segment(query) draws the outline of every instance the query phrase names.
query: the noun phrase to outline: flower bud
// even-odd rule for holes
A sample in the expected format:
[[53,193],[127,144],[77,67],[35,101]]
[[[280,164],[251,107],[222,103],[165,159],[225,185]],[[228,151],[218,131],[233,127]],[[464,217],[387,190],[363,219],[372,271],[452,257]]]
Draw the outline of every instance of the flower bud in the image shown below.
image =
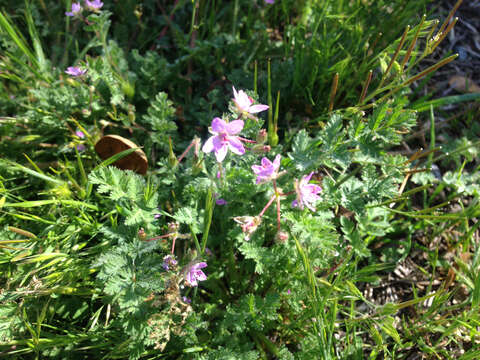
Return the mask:
[[134,106],[130,104],[128,107],[128,118],[130,122],[131,123],[133,124],[134,123],[136,118],[135,113],[135,108]]
[[71,78],[67,78],[66,81],[69,85],[76,87],[78,87],[80,85],[79,82],[78,82],[75,80]]
[[266,141],[268,136],[267,131],[266,129],[260,129],[258,133],[256,138],[256,142],[259,144],[264,144]]
[[269,144],[272,146],[276,146],[278,144],[279,140],[279,138],[275,130],[272,131],[272,132],[268,134],[269,136],[268,135]]
[[284,231],[278,231],[275,237],[275,242],[278,244],[285,244],[289,237],[288,233]]
[[173,151],[173,147],[172,142],[170,136],[168,140],[169,142],[169,149],[168,162],[169,164],[172,168],[176,166],[178,163],[177,159]]
[[197,159],[199,157],[200,145],[201,139],[196,136],[194,138],[194,157]]
[[271,149],[272,148],[268,145],[257,144],[253,146],[251,150],[253,153],[260,154],[269,152]]
[[203,171],[204,167],[203,164],[203,160],[199,160],[201,161],[196,161],[192,166],[192,174],[195,175],[196,175]]
[[135,86],[130,83],[126,81],[122,83],[122,92],[130,99],[132,99],[134,97],[135,91]]
[[169,223],[168,224],[168,230],[170,233],[174,233],[178,231],[179,227],[179,223],[175,222],[171,222]]
[[140,240],[146,240],[147,236],[147,235],[143,228],[140,228],[138,231],[138,236]]

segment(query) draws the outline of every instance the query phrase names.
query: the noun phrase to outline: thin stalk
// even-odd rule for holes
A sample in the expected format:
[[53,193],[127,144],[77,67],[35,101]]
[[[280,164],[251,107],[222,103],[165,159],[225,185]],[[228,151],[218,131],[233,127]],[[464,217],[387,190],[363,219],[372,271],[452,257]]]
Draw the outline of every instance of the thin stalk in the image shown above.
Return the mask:
[[278,139],[278,125],[279,109],[280,95],[280,91],[277,92],[277,97],[275,107],[275,112],[273,121],[274,131],[275,134],[277,139]]
[[359,166],[356,168],[347,175],[342,179],[337,182],[334,186],[334,189],[338,189],[341,185],[349,179],[355,176],[363,167],[364,166]]
[[279,232],[281,229],[281,225],[280,206],[280,195],[277,188],[276,180],[274,179],[272,180],[275,193],[275,197],[277,206],[277,231]]
[[447,26],[454,15],[463,1],[464,0],[458,0],[457,2],[449,13],[448,17],[447,17],[442,25],[439,30],[437,34],[437,35],[442,33]]
[[369,86],[372,78],[373,72],[374,71],[370,70],[367,76],[367,78],[363,86],[360,98],[358,103],[360,104],[363,103],[364,100]]
[[371,46],[370,45],[367,51],[367,57],[370,50],[373,54],[373,52],[380,38],[382,37],[383,33],[381,32],[379,32],[376,37]]
[[[180,156],[177,160],[179,164],[183,159],[186,155],[187,155],[190,150],[195,144],[197,140],[195,139],[193,140],[192,140],[188,147],[186,149]],[[170,143],[171,145],[171,138],[169,138]]]
[[[444,39],[451,30],[455,25],[458,20],[458,17],[454,19],[442,33],[440,33],[439,37],[432,46],[432,47],[429,52],[433,52],[436,48]],[[437,35],[438,37],[438,34]]]
[[193,229],[192,225],[189,225],[190,231],[194,240],[194,241],[198,255],[202,253],[200,244],[196,235]]
[[400,67],[402,72],[406,63],[410,57],[414,47],[415,46],[421,29],[426,19],[426,15],[424,14],[420,23],[418,26],[411,43],[407,50],[407,51],[403,59]]
[[[401,84],[391,90],[386,94],[379,99],[376,103],[381,103],[383,101],[394,94],[401,89],[408,85],[409,85],[415,81],[420,79],[432,72],[449,63],[457,58],[459,54],[454,54],[444,59],[438,63],[411,77]],[[367,101],[379,94],[386,89],[379,89],[367,97]],[[361,111],[372,107],[376,104],[375,103],[371,103],[364,106],[360,107]]]
[[233,15],[232,28],[232,36],[235,37],[237,24],[237,20],[239,7],[238,0],[235,0],[234,3]]
[[[433,155],[434,157],[436,139],[435,132],[435,118],[434,114],[433,107],[434,106],[430,105],[430,136],[430,152],[428,156],[427,165],[428,168],[431,168],[433,163]],[[424,194],[424,208],[427,204],[427,192],[425,189]]]
[[164,238],[171,237],[172,235],[172,233],[167,233],[169,234],[166,234],[154,237],[144,240],[144,241],[148,242]]
[[410,29],[410,26],[408,25],[405,30],[403,34],[395,52],[381,80],[379,86],[378,84],[378,88],[382,88],[383,85],[388,76],[389,73],[399,54],[399,53],[405,42],[406,38],[407,35]]
[[402,86],[400,87],[406,86],[421,78],[422,78],[432,72],[454,60],[458,57],[458,54],[454,54],[433,65],[407,80],[399,86]]
[[425,38],[427,41],[426,40],[426,45],[423,53],[420,59],[425,57],[428,53],[429,47],[429,41],[432,37],[433,33],[437,27],[439,23],[439,21],[438,20],[434,20],[433,26],[428,34]]
[[276,198],[276,195],[274,195],[268,202],[259,214],[258,217],[261,218],[269,207],[270,207],[273,202]]
[[195,22],[197,6],[197,1],[195,0],[192,5],[193,5],[191,20],[190,28],[189,33],[189,37],[192,37],[192,35],[195,29]]
[[328,110],[330,113],[333,109],[334,101],[337,89],[339,77],[339,73],[336,73],[334,76],[331,89],[330,95],[329,106]]
[[205,203],[204,226],[202,240],[202,249],[201,247],[202,252],[201,253],[203,254],[205,250],[208,238],[210,228],[213,216],[213,211],[214,205],[213,207],[214,199],[211,187],[209,189],[206,196]]
[[255,60],[254,65],[254,92],[257,96],[258,92],[257,89],[258,71],[258,65],[257,60]]

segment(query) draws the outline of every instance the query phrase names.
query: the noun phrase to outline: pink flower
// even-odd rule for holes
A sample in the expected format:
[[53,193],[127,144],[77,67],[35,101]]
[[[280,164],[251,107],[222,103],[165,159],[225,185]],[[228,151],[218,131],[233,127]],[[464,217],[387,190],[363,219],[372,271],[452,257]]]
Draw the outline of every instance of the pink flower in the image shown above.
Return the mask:
[[198,281],[203,281],[207,280],[207,276],[205,274],[201,269],[207,267],[207,264],[204,262],[199,262],[189,266],[186,272],[185,281],[187,286],[191,286],[192,287],[198,286]]
[[220,194],[216,193],[214,193],[214,197],[216,200],[215,199],[216,204],[222,206],[222,205],[226,205],[228,203],[225,199],[221,198],[219,198]]
[[[76,133],[75,134],[78,138],[83,139],[85,138],[85,134],[82,131],[78,130],[74,132]],[[84,144],[78,144],[76,147],[79,152],[81,152],[85,150],[86,148]]]
[[242,90],[237,92],[233,86],[234,98],[233,100],[238,110],[244,114],[252,114],[267,110],[270,107],[267,105],[260,104],[256,105],[252,105],[254,100],[250,97]]
[[73,17],[80,14],[82,10],[80,3],[72,3],[71,10],[70,12],[65,12],[65,15],[71,17]]
[[266,4],[267,3],[270,4],[274,4],[275,0],[264,0]]
[[221,198],[220,198],[216,200],[216,204],[222,206],[222,205],[226,205],[228,202],[225,200]]
[[257,176],[256,184],[264,183],[277,178],[278,172],[280,165],[280,154],[278,154],[272,163],[268,158],[264,157],[261,161],[261,165],[252,165],[252,169]]
[[96,11],[100,9],[103,5],[103,4],[104,3],[99,0],[95,0],[91,1],[87,0],[85,2],[88,9],[92,11]]
[[309,173],[311,174],[305,176],[299,181],[295,179],[295,188],[297,196],[296,200],[292,201],[292,206],[303,210],[305,206],[311,210],[311,211],[315,211],[314,203],[320,199],[320,195],[316,195],[322,190],[320,186],[313,184],[308,184],[314,172]]
[[75,130],[75,135],[80,138],[83,139],[85,138],[85,135],[82,131],[78,130],[76,132]]
[[72,66],[74,67],[68,67],[66,71],[64,72],[72,76],[77,77],[84,75],[87,71],[86,69],[81,69],[78,67]]
[[205,143],[201,150],[207,153],[214,151],[217,161],[222,163],[229,149],[234,153],[238,155],[244,155],[245,150],[239,138],[235,135],[241,132],[245,123],[241,120],[236,120],[228,123],[217,117],[213,119],[210,131],[214,136],[210,137]]

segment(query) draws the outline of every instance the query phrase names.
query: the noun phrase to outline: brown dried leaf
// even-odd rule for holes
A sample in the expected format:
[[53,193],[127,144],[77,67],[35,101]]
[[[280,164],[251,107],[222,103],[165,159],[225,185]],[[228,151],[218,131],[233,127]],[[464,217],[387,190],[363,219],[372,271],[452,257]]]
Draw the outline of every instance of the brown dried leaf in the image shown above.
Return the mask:
[[450,77],[449,81],[449,85],[457,91],[467,93],[465,92],[476,93],[480,93],[480,87],[476,84],[474,83],[472,79],[466,77],[461,75],[455,75]]
[[[108,158],[125,150],[139,147],[134,143],[127,139],[117,135],[106,135],[99,140],[95,146],[95,150],[102,160],[108,159]],[[148,167],[148,161],[145,154],[142,150],[138,149],[132,153],[113,163],[113,165],[121,169],[134,171],[142,175],[146,174]]]

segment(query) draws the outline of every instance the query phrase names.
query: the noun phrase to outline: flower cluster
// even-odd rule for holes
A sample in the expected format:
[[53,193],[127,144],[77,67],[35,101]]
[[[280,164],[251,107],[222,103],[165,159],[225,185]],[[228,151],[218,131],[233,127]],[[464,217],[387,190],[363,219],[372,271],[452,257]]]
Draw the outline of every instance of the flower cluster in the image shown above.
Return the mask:
[[[202,152],[209,153],[213,151],[218,162],[222,162],[225,158],[229,150],[238,155],[243,155],[245,152],[245,148],[241,141],[248,141],[237,136],[244,129],[244,121],[239,119],[229,122],[227,122],[217,117],[212,120],[212,124],[209,130],[212,135],[205,143],[202,148]],[[250,97],[242,90],[238,91],[233,87],[234,98],[233,101],[241,116],[245,115],[247,117],[251,114],[257,113],[268,109],[269,107],[263,104],[253,105],[254,100]]]
[[175,268],[177,264],[177,262],[172,255],[168,255],[163,258],[162,268],[166,271],[168,271]]
[[[264,144],[267,138],[267,130],[260,130],[255,141],[244,139],[240,135],[245,125],[244,119],[259,120],[251,115],[268,109],[268,105],[254,104],[254,100],[242,90],[238,91],[233,87],[235,110],[235,114],[240,117],[231,121],[217,117],[213,118],[209,131],[211,135],[202,146],[202,152],[214,154],[219,166],[216,176],[221,182],[225,178],[223,169],[221,164],[230,151],[236,155],[243,156],[248,149],[253,153],[259,153],[259,146],[269,151],[270,147]],[[256,216],[237,216],[232,219],[239,224],[246,240],[255,232],[262,222],[262,217],[268,208],[276,201],[277,207],[277,230],[276,241],[281,244],[285,243],[288,239],[288,233],[281,230],[280,198],[296,192],[296,198],[291,205],[302,210],[306,207],[315,212],[314,203],[319,200],[320,186],[310,183],[313,172],[294,182],[295,191],[284,195],[277,187],[276,181],[285,171],[280,174],[281,155],[277,153],[273,161],[266,157],[261,159],[260,165],[252,165],[251,168],[256,176],[256,185],[272,182],[274,189],[274,194],[260,213]],[[184,267],[180,275],[187,287],[197,287],[199,282],[207,280],[207,275],[201,270],[207,266],[206,262],[195,260]],[[171,255],[166,255],[163,260],[162,267],[167,271],[176,270],[177,260]],[[175,240],[178,236],[178,223],[175,229],[170,229],[170,233],[153,238],[148,240],[168,237],[172,238],[172,254],[174,254]],[[214,193],[216,205],[226,205],[227,201],[221,198],[219,193]],[[194,143],[193,142],[181,156],[179,162],[185,156]],[[245,142],[255,144],[250,148],[244,147]],[[183,302],[190,303],[185,296]],[[200,143],[196,141],[196,149]]]
[[[69,17],[78,17],[82,14],[83,9],[80,2],[76,2],[78,3],[72,3],[71,7],[71,11],[67,12],[65,12],[65,15]],[[103,6],[104,5],[102,1],[98,0],[88,1],[90,0],[85,0],[85,8],[88,10],[95,12],[99,11]]]
[[[233,86],[233,102],[235,106],[234,112],[240,117],[230,122],[217,117],[213,119],[212,124],[209,130],[212,135],[204,144],[202,148],[203,152],[208,153],[213,152],[219,164],[220,169],[217,173],[217,178],[221,180],[223,171],[221,165],[229,150],[237,155],[243,155],[247,151],[242,142],[255,143],[249,150],[254,153],[270,152],[270,146],[264,144],[268,136],[266,130],[260,130],[255,141],[245,139],[239,136],[243,129],[245,124],[241,118],[259,120],[252,115],[267,110],[269,106],[261,104],[254,104],[254,100],[243,90],[237,91]],[[239,223],[247,241],[260,224],[262,216],[275,200],[277,204],[277,234],[281,243],[288,238],[281,230],[280,197],[293,193],[282,194],[277,187],[276,181],[283,172],[279,173],[282,157],[278,154],[272,161],[266,157],[262,157],[260,165],[252,165],[251,167],[256,177],[256,185],[272,182],[275,195],[270,200],[258,216],[238,216],[233,219]],[[294,186],[296,197],[291,206],[302,210],[306,207],[312,211],[316,211],[314,205],[320,198],[321,186],[310,183],[313,172],[308,175],[304,176],[299,180],[295,180]],[[226,201],[215,194],[217,205],[226,205]],[[275,1],[265,1],[271,3]]]

